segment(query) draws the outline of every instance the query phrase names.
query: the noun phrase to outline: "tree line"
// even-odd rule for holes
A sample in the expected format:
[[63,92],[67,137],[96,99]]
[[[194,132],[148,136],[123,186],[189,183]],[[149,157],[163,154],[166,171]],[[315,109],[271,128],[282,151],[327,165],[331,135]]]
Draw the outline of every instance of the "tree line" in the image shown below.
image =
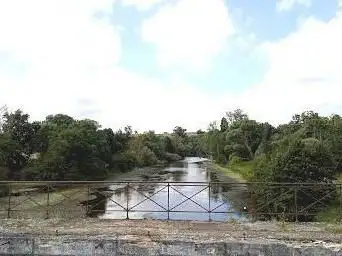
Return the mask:
[[251,119],[241,110],[239,109],[232,112],[228,112],[221,120],[220,124],[211,123],[206,136],[207,149],[213,157],[215,161],[221,164],[226,164],[240,162],[248,162],[253,163],[253,169],[251,174],[246,178],[252,181],[293,182],[314,182],[333,181],[342,169],[342,118],[338,115],[333,115],[328,117],[320,116],[317,112],[309,111],[294,115],[292,119],[289,123],[280,125],[276,128],[268,123],[261,123]]
[[[293,191],[289,194],[282,193],[280,188],[272,188],[268,185],[258,184],[257,189],[253,189],[258,206],[267,205],[263,210],[271,212],[278,211],[294,212],[296,206],[298,211],[311,205],[317,213],[329,205],[334,204],[340,195],[334,185],[342,170],[342,117],[338,115],[322,116],[313,111],[307,111],[300,114],[295,114],[290,122],[275,127],[267,123],[263,123],[250,119],[246,113],[239,109],[228,113],[222,118],[220,123],[212,123],[206,135],[207,149],[213,157],[215,161],[223,165],[249,167],[241,172],[248,181],[257,182],[280,183],[318,183],[325,184],[325,186],[315,186],[311,188],[292,187]],[[274,201],[269,203],[271,197]],[[295,205],[294,200],[299,204]]]
[[251,163],[252,167],[245,178],[251,181],[292,182],[320,182],[333,181],[342,169],[342,117],[335,115],[324,117],[312,111],[294,115],[290,122],[275,127],[268,123],[263,123],[250,119],[248,115],[239,109],[226,113],[219,124],[215,122],[210,123],[207,131],[197,130],[197,136],[188,136],[186,129],[176,126],[171,134],[157,134],[153,131],[141,133],[134,132],[129,125],[122,130],[114,131],[110,128],[102,129],[97,121],[86,119],[78,120],[64,114],[50,115],[46,117],[44,121],[29,121],[29,115],[19,110],[12,113],[5,112],[0,122],[0,179],[30,179],[44,180],[91,179],[96,178],[100,179],[116,171],[126,171],[136,167],[140,167],[166,163],[180,159],[186,156],[212,157],[214,161],[222,165],[238,163]]
[[[207,131],[198,130],[195,136],[189,136],[185,128],[176,126],[171,134],[157,134],[152,131],[141,133],[134,132],[130,125],[121,130],[114,131],[109,128],[103,129],[96,121],[87,119],[79,120],[64,114],[50,115],[43,121],[29,121],[29,115],[19,110],[11,113],[5,112],[0,120],[0,180],[88,180],[103,179],[117,172],[124,172],[134,168],[162,164],[179,160],[186,156],[210,157],[219,165],[226,165],[230,168],[243,167],[238,170],[247,181],[275,183],[295,183],[304,182],[333,184],[342,171],[342,117],[338,115],[322,116],[313,111],[307,111],[300,114],[295,114],[289,122],[275,127],[266,122],[257,122],[240,109],[226,113],[219,123],[213,122],[209,124]],[[334,187],[326,187],[326,191],[314,188],[294,194],[279,194],[278,198],[271,203],[267,200],[279,192],[265,185],[260,184],[253,191],[257,205],[267,205],[269,212],[281,209],[294,210],[294,195],[299,204],[295,206],[300,209],[315,202],[321,195],[329,194],[315,206],[315,211],[322,211],[322,203],[331,205],[337,200],[338,192]]]
[[197,151],[191,140],[187,135],[186,130],[176,126],[173,133],[159,135],[152,131],[139,134],[129,126],[115,132],[109,128],[104,129],[95,121],[87,119],[78,120],[64,114],[50,115],[43,121],[29,122],[29,115],[19,110],[12,113],[4,112],[0,128],[0,179],[7,180],[85,180],[102,179],[116,172],[128,171],[133,168],[165,163],[178,160],[187,155],[199,155],[204,153]]

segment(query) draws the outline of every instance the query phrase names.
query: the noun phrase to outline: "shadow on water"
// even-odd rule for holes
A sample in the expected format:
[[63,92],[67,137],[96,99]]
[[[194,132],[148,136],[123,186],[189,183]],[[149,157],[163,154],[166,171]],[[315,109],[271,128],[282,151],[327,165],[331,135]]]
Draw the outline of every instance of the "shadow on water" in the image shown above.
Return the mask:
[[[212,184],[211,189],[207,186],[206,182],[220,182],[220,177],[213,171],[208,172],[208,165],[195,163],[199,158],[187,158],[183,161],[172,164],[166,168],[162,168],[154,172],[141,174],[134,178],[134,180],[145,182],[137,184],[131,183],[128,188],[126,184],[113,185],[103,190],[109,190],[111,194],[103,195],[94,195],[95,197],[91,203],[90,211],[91,217],[97,217],[108,219],[125,219],[127,214],[125,209],[128,203],[129,219],[153,219],[196,220],[204,220],[225,221],[231,219],[245,219],[239,213],[246,204],[247,200],[247,188],[237,184]],[[195,186],[189,186],[178,182],[204,182]],[[170,182],[170,188],[166,184],[161,182]],[[209,207],[212,212],[209,215]],[[171,210],[168,215],[167,209]],[[147,183],[152,181],[155,183]]]
[[96,188],[96,191],[89,194],[90,198],[87,200],[80,202],[80,204],[86,207],[86,216],[89,217],[97,217],[104,214],[106,210],[106,206],[108,198],[109,198],[113,195],[113,191],[111,191],[109,187],[103,187],[101,188]]

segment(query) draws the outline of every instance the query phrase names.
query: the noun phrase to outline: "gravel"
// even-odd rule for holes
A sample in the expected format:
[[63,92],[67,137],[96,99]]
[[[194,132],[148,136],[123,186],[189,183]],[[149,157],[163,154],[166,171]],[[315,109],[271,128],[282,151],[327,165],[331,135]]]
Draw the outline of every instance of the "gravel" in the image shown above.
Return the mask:
[[335,243],[342,243],[342,224],[331,225],[319,223],[288,223],[282,224],[274,222],[262,222],[248,223],[228,222],[224,223],[212,222],[178,221],[136,220],[109,220],[91,219],[86,219],[0,219],[0,235],[27,234],[38,235],[42,234],[47,235],[71,235],[84,236],[89,235],[120,236],[124,235],[131,236],[148,236],[157,239],[170,240],[181,240],[224,241],[228,239],[257,240],[277,240],[310,243],[322,243],[326,242]]

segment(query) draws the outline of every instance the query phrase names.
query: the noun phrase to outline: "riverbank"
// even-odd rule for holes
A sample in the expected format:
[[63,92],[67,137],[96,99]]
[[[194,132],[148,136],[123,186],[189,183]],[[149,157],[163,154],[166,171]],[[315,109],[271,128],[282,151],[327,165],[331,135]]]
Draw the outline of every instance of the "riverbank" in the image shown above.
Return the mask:
[[[212,163],[214,169],[222,173],[227,177],[236,180],[236,182],[244,183],[249,181],[252,176],[253,168],[253,161],[247,161],[245,162],[239,162],[224,166],[220,165],[216,163]],[[316,221],[324,223],[341,223],[342,221],[341,211],[342,193],[341,189],[337,188],[337,196],[335,200],[322,211],[318,213],[316,217]],[[342,174],[336,175],[336,184],[342,184]]]
[[[318,214],[316,220],[322,222],[337,223],[341,223],[342,221],[342,217],[341,213],[342,207],[341,201],[342,202],[342,185],[341,186],[341,188],[337,188],[337,196],[333,203],[330,205],[323,211]],[[337,184],[342,184],[342,175],[342,174],[338,174],[336,178],[336,182]]]
[[[168,171],[167,168],[170,164],[161,164],[149,167],[137,168],[127,172],[120,173],[116,173],[105,180],[89,185],[85,185],[74,183],[64,184],[59,182],[55,184],[53,182],[49,184],[49,188],[45,183],[23,182],[15,183],[11,183],[10,204],[8,196],[0,197],[0,218],[5,218],[9,214],[11,218],[23,217],[28,218],[34,217],[37,218],[81,218],[85,217],[87,213],[87,209],[91,208],[95,205],[96,214],[91,217],[104,214],[106,207],[106,202],[114,195],[120,194],[124,193],[125,184],[115,184],[115,182],[128,182],[132,181],[149,182],[163,182],[172,179],[172,175],[178,175],[176,170]],[[171,165],[179,164],[184,165],[183,160],[171,163]],[[47,189],[50,189],[48,194]],[[8,212],[8,207],[11,210]]]
[[224,175],[224,176],[229,177],[233,179],[237,182],[243,183],[246,182],[242,175],[237,172],[232,171],[229,167],[225,167],[220,165],[216,163],[212,163],[212,168],[217,171],[218,171]]
[[239,161],[238,162],[230,163],[226,165],[221,165],[217,163],[212,163],[214,169],[215,169],[221,172],[225,175],[234,179],[238,182],[244,183],[249,181],[253,176],[254,161]]

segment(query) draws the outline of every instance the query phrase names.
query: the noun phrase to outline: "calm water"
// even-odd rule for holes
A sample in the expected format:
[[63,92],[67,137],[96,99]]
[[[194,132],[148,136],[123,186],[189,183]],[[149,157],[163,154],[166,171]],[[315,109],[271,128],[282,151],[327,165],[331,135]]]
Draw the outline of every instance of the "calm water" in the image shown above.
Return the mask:
[[[122,212],[127,203],[130,209],[129,216],[130,219],[168,219],[167,209],[173,210],[169,214],[170,220],[204,220],[225,221],[232,218],[244,219],[244,217],[237,213],[226,213],[241,211],[244,205],[247,191],[242,187],[217,185],[209,190],[205,184],[191,184],[174,184],[171,182],[199,182],[218,181],[216,173],[208,170],[208,163],[199,163],[197,162],[204,159],[196,158],[187,158],[183,161],[175,163],[166,168],[162,168],[156,173],[146,175],[142,173],[137,180],[145,182],[141,184],[131,184],[128,190],[125,185],[114,185],[109,188],[114,191],[113,196],[107,202],[105,208],[105,213],[99,218],[114,219],[126,219],[126,212]],[[170,182],[170,186],[168,189],[167,184],[147,183],[152,181],[155,182]],[[207,211],[210,207],[213,212],[210,215]],[[191,197],[191,201],[186,199]],[[181,211],[190,211],[188,212],[179,212]]]

